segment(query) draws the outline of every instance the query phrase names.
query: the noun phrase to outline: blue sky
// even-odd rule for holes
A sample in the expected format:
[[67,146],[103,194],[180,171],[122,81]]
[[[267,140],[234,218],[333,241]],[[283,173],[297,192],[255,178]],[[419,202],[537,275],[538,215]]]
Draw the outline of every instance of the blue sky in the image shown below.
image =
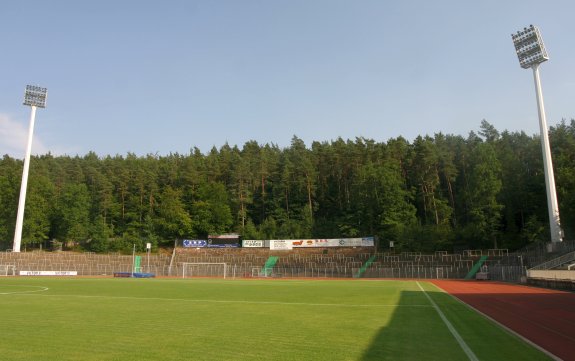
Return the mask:
[[48,107],[37,111],[33,154],[83,155],[92,150],[100,155],[189,153],[194,146],[204,152],[227,143],[240,146],[251,140],[288,147],[294,134],[311,146],[311,142],[364,137],[384,142],[402,135],[411,142],[416,136],[439,133],[467,135],[485,119],[501,131],[524,131],[530,135],[539,133],[532,72],[519,68],[510,34],[532,23],[540,28],[551,60],[542,65],[541,72],[548,123],[552,126],[565,119],[575,118],[575,34],[573,1],[473,1],[266,0],[140,1],[122,0],[77,1],[5,0],[0,7],[0,153],[22,158],[25,149],[30,109],[22,104],[25,84],[48,87]]

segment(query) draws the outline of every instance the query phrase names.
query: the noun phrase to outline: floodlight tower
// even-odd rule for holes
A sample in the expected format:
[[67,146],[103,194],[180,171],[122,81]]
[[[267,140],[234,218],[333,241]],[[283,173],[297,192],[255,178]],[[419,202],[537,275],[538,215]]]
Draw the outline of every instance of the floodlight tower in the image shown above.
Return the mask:
[[549,59],[542,39],[538,28],[532,25],[518,32],[511,35],[521,67],[525,69],[532,68],[534,76],[536,94],[540,126],[541,142],[543,154],[545,179],[551,236],[551,242],[561,242],[563,237],[563,233],[561,228],[552,161],[549,139],[539,72],[539,65]]
[[23,223],[25,205],[29,167],[35,120],[36,108],[46,108],[47,89],[42,87],[27,85],[23,104],[31,107],[31,112],[29,129],[23,171],[17,215],[15,233],[12,252],[20,252]]

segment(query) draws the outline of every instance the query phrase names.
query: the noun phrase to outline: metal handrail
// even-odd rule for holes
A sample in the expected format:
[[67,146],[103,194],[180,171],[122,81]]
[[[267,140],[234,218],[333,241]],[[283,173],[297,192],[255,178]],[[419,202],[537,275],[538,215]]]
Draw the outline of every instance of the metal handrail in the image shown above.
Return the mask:
[[574,251],[572,252],[571,252],[551,260],[531,268],[529,269],[532,270],[547,270],[575,260],[575,251]]

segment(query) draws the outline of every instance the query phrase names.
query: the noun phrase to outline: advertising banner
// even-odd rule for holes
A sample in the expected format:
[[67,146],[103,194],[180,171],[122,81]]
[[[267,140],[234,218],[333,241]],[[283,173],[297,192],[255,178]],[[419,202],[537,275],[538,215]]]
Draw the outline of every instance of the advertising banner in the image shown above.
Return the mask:
[[183,246],[187,248],[191,248],[206,247],[207,245],[207,240],[189,240],[185,239],[184,241],[183,239]]
[[210,248],[239,248],[240,246],[240,244],[239,243],[227,244],[210,244],[208,243],[207,247]]
[[352,238],[330,239],[312,239],[296,240],[292,240],[292,247],[295,248],[325,247],[363,247],[374,246],[374,237],[365,237],[363,238]]
[[261,240],[243,240],[242,243],[242,247],[247,248],[260,248],[265,247],[265,241]]
[[226,248],[230,247],[234,248],[236,247],[240,247],[241,241],[239,234],[226,234],[224,235],[208,235],[208,247],[222,248]]
[[77,271],[29,271],[21,270],[20,272],[19,270],[19,275],[24,276],[77,276]]
[[364,237],[361,242],[361,246],[366,247],[371,247],[375,246],[375,238],[373,237]]
[[328,247],[343,247],[354,246],[356,242],[353,241],[353,239],[329,239],[328,242]]
[[327,240],[323,239],[308,239],[306,240],[294,240],[293,239],[292,244],[294,248],[315,247],[324,247],[328,246],[328,244]]
[[270,250],[291,250],[293,247],[293,240],[270,240]]

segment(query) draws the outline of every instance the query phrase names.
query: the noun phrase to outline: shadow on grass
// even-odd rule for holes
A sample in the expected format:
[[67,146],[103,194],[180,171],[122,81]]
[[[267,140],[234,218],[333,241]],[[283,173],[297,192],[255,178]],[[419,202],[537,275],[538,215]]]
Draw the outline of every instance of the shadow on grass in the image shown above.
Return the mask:
[[[402,291],[399,305],[394,311],[388,324],[382,327],[374,337],[369,347],[362,356],[361,361],[390,360],[398,361],[409,360],[470,360],[422,291]],[[497,317],[491,316],[499,321],[508,320],[515,322],[517,327],[524,327],[527,331],[537,334],[540,341],[535,342],[540,346],[565,360],[574,360],[572,352],[575,347],[575,303],[575,294],[568,298],[562,295],[513,293],[505,294],[491,293],[466,295],[466,302],[475,306],[479,304],[486,305],[495,310],[499,309]],[[517,360],[547,360],[548,356],[522,341],[443,292],[426,290],[427,294],[434,300],[458,333],[480,360],[494,359]]]
[[381,328],[372,341],[369,348],[365,351],[361,359],[363,361],[388,360],[400,361],[415,360],[465,360],[466,356],[463,352],[423,293],[415,291],[402,291],[399,306],[394,311],[391,319],[388,324]]
[[[516,292],[525,286],[507,285],[497,285],[497,292],[490,291],[485,293],[475,292],[453,292],[454,296],[513,331],[563,360],[575,360],[573,352],[575,348],[575,293],[559,292],[531,288],[524,292]],[[508,288],[511,292],[503,292]],[[484,287],[490,287],[487,283]]]

